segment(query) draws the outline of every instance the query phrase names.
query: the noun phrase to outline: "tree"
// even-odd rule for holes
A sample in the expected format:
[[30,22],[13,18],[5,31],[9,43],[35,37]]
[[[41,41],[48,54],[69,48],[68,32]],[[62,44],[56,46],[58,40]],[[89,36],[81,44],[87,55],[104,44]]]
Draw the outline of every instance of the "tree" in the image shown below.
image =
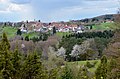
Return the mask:
[[110,61],[108,68],[109,68],[108,75],[107,74],[108,79],[119,79],[120,77],[120,49],[119,51],[120,47],[120,31],[117,31],[114,35],[114,36],[111,41],[109,45],[108,44],[106,51],[105,49],[105,54],[108,58]]
[[84,67],[80,67],[79,70],[77,77],[77,79],[91,79],[88,74],[89,72],[87,66],[82,66]]
[[102,54],[103,50],[107,47],[107,45],[110,41],[110,39],[103,38],[95,37],[94,41],[95,39],[95,44],[97,49],[99,53],[99,56],[102,57],[103,53]]
[[0,57],[1,55],[0,60],[0,71],[2,75],[2,78],[7,79],[11,78],[12,77],[12,73],[11,73],[13,69],[13,66],[10,60],[11,60],[11,53],[9,49],[10,49],[10,45],[8,41],[7,37],[5,33],[3,33],[3,35],[0,45]]
[[4,26],[7,26],[7,23],[5,21]]
[[107,77],[107,69],[108,71],[107,66],[107,60],[106,56],[104,56],[101,58],[101,62],[97,69],[95,73],[96,75],[96,79],[106,79]]
[[56,27],[54,25],[53,30],[53,34],[57,33],[56,32]]
[[[66,49],[66,54],[65,52],[66,58],[65,59],[69,61],[71,61],[71,56],[70,56],[72,49],[75,44],[81,44],[83,40],[81,39],[77,39],[73,37],[69,38],[63,38],[61,42],[59,43],[59,47],[62,47]],[[73,40],[74,40],[74,41],[73,42]]]
[[47,34],[43,34],[42,37],[42,41],[46,41],[48,39],[48,35]]
[[7,38],[7,37],[6,33],[3,33],[1,43],[1,47],[4,47],[0,49],[2,50],[6,49],[9,50],[10,48],[10,44]]
[[61,79],[73,79],[71,69],[66,65],[64,69],[62,74]]
[[58,72],[59,69],[58,68],[55,68],[51,69],[48,73],[48,79],[57,79],[57,78],[58,74],[57,76]]
[[110,61],[108,65],[108,70],[107,79],[119,79],[120,75],[119,68],[118,70],[119,66],[118,63],[120,63],[115,61],[117,60],[113,59],[110,59]]
[[28,20],[26,20],[26,23],[28,23]]
[[91,25],[90,28],[91,29],[94,27]]
[[22,33],[20,29],[17,30],[17,35],[21,35]]
[[22,72],[23,70],[22,79],[46,79],[45,72],[44,74],[42,63],[40,60],[40,56],[35,52],[32,54],[28,53],[30,54],[28,54],[26,59],[24,63],[24,66]]
[[66,51],[62,46],[59,50],[58,48],[57,55],[58,56],[63,57],[64,59]]
[[18,48],[16,48],[12,54],[12,58],[13,70],[12,72],[13,76],[12,78],[15,79],[20,79],[21,77],[21,72],[22,74],[21,70],[22,66],[21,59],[21,57],[18,51]]
[[109,79],[119,79],[120,77],[120,9],[118,9],[118,13],[115,18],[115,32],[113,37],[110,43],[105,51],[105,55],[107,55],[107,56],[110,61],[108,68],[109,68],[108,74],[107,77]]
[[29,36],[26,36],[25,39],[27,41],[29,41]]
[[38,22],[41,22],[41,20],[38,20]]

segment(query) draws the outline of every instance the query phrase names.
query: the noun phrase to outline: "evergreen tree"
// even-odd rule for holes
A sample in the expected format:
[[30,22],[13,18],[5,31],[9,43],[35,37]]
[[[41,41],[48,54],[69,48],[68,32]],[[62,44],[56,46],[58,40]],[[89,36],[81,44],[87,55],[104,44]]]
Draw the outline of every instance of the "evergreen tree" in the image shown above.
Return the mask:
[[26,36],[25,39],[27,41],[29,41],[29,36]]
[[41,22],[41,20],[38,20],[38,22]]
[[20,29],[17,30],[17,35],[21,35],[22,33]]
[[91,24],[90,29],[92,29],[93,28]]
[[45,73],[44,72],[42,68],[44,68],[42,66],[42,62],[40,60],[40,55],[39,57],[37,53],[33,53],[35,54],[29,54],[26,59],[24,63],[23,71],[22,78],[23,79],[46,79]]
[[56,32],[56,29],[54,25],[53,30],[53,34],[57,33]]
[[9,50],[10,48],[10,44],[7,38],[7,37],[6,33],[3,33],[1,43],[1,50],[5,50],[5,49]]
[[106,79],[107,75],[107,60],[106,56],[104,56],[101,58],[101,62],[97,69],[95,73],[96,75],[96,79]]
[[120,66],[116,64],[118,63],[115,59],[111,58],[113,59],[110,59],[110,61],[108,65],[108,70],[107,79],[116,79],[120,77],[120,73],[118,69],[116,68]]
[[11,60],[11,56],[10,52],[9,48],[10,50],[10,45],[8,41],[7,37],[5,33],[3,33],[3,37],[0,44],[0,57],[1,55],[0,60],[0,71],[3,79],[8,79],[12,77],[12,73],[11,73],[13,69],[13,68],[12,64],[10,60]]
[[22,67],[21,63],[22,65],[21,61],[21,57],[19,53],[18,54],[18,49],[14,49],[16,50],[12,53],[12,58],[13,70],[12,72],[13,76],[12,78],[15,79],[20,79],[21,75],[21,67]]
[[46,34],[42,34],[42,41],[46,41],[48,39],[48,35]]

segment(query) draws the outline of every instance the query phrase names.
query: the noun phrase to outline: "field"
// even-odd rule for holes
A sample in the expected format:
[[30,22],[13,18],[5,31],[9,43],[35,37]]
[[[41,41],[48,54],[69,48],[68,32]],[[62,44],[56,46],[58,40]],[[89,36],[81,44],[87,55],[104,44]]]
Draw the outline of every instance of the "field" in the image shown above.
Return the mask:
[[93,30],[108,30],[112,29],[112,28],[114,25],[114,23],[103,23],[99,25],[94,25],[93,28]]
[[[14,38],[16,36],[17,28],[15,27],[8,26],[4,27],[0,27],[0,36],[2,36],[2,33],[5,32],[6,33],[8,38]],[[38,33],[32,32],[30,33],[23,33],[22,35],[23,37],[28,36],[31,38],[33,37],[37,37],[38,35]]]
[[[100,60],[88,60],[88,62],[92,63],[96,62],[95,66],[91,68],[89,68],[89,71],[94,73],[96,69],[100,63]],[[80,66],[86,65],[87,61],[78,61],[74,62],[68,62],[68,65],[71,66],[77,65]]]
[[32,32],[30,33],[23,33],[22,36],[24,37],[29,36],[29,38],[38,37],[38,34],[40,33]]
[[7,34],[8,38],[11,38],[15,36],[17,31],[17,28],[12,27],[8,26],[6,27],[0,27],[0,36],[2,36],[2,33],[5,32]]
[[56,35],[60,37],[65,36],[71,34],[70,32],[57,32]]

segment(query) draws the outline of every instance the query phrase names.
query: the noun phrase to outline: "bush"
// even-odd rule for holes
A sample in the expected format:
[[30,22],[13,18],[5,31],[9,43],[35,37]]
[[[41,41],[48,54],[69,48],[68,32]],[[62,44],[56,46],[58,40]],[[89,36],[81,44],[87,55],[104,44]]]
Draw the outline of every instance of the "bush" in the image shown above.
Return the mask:
[[27,41],[29,41],[29,36],[26,36],[25,39]]
[[90,68],[95,67],[95,63],[91,63],[87,61],[86,64],[87,67]]

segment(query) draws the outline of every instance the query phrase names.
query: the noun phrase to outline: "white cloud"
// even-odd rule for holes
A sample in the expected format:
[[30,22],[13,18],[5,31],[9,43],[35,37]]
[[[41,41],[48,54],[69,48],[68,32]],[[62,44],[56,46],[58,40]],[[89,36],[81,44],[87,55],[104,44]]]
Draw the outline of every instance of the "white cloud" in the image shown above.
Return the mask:
[[84,2],[84,5],[81,6],[81,5],[70,6],[69,8],[69,6],[67,7],[62,8],[58,10],[56,10],[53,12],[52,12],[50,16],[52,17],[50,17],[54,22],[56,18],[57,19],[61,19],[60,20],[68,18],[67,19],[67,20],[77,18],[79,18],[83,16],[85,17],[86,15],[86,17],[91,16],[92,18],[94,14],[94,16],[99,15],[112,13],[116,13],[118,6],[118,1],[116,0],[105,0],[107,1],[103,0],[105,1],[99,1],[101,0],[98,1],[94,0],[95,2],[96,3],[89,1]]
[[[8,19],[7,18],[12,17],[14,18],[16,15],[16,18],[18,18],[21,20],[28,20],[26,19],[30,20],[28,19],[33,19],[34,15],[33,12],[35,11],[32,11],[32,6],[29,4],[20,4],[12,3],[11,0],[0,0],[0,6],[1,4],[0,9],[0,13],[1,17],[2,15],[6,17],[6,19],[7,21]],[[17,16],[18,16],[19,17],[17,17]]]
[[24,12],[22,11],[27,11],[29,10],[25,8],[30,6],[29,5],[23,4],[17,4],[13,3],[9,0],[0,0],[0,6],[1,4],[0,8],[0,12],[5,12],[3,13],[7,12],[5,13],[14,12],[22,12],[20,11]]
[[22,6],[20,5],[14,4],[10,4],[8,8],[6,9],[9,11],[21,11],[22,10]]
[[[94,14],[94,16],[103,14],[116,12],[117,8],[120,6],[118,0],[64,0],[66,1],[62,0],[0,0],[0,12],[1,16],[5,14],[5,17],[8,17],[8,15],[12,17],[14,17],[14,15],[21,20],[28,19],[28,20],[31,19],[35,19],[37,18],[45,21],[52,20],[56,21],[57,20],[64,20],[75,19],[79,19],[81,16],[86,17],[91,16],[91,18]],[[32,2],[29,2],[30,1]]]
[[8,0],[0,0],[0,3],[4,3],[10,1]]

